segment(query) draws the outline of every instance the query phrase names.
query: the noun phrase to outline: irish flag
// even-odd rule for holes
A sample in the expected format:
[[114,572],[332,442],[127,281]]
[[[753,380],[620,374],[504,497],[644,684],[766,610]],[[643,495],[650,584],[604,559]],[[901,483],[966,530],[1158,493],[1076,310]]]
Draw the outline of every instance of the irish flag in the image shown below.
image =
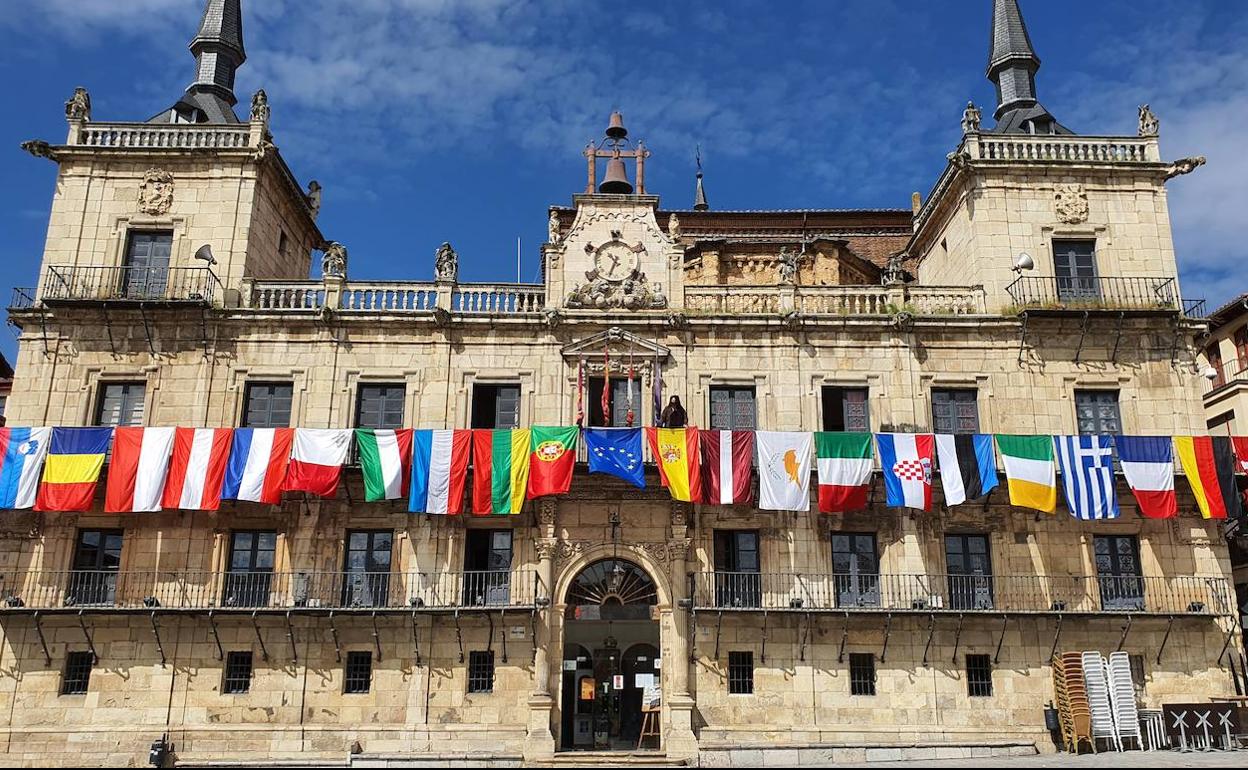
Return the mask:
[[172,427],[117,427],[114,433],[113,449],[107,477],[105,511],[111,513],[160,511],[161,503],[176,429]]
[[297,428],[295,432],[291,455],[283,488],[287,491],[302,491],[326,498],[335,497],[341,475],[342,466],[346,459],[353,431],[349,429],[311,429]]
[[409,429],[371,429],[361,428],[354,431],[365,488],[366,502],[400,499],[408,495],[409,474],[413,431]]
[[662,485],[668,488],[672,499],[687,502],[700,502],[702,490],[700,471],[700,432],[696,427],[682,428],[661,428],[647,427],[646,432],[647,440],[658,465]]
[[527,497],[533,499],[543,496],[565,494],[570,487],[575,461],[575,451],[580,429],[576,426],[566,427],[532,427],[531,432],[531,453]]
[[818,503],[820,512],[837,513],[866,509],[872,470],[871,433],[817,432],[815,438],[818,478]]
[[1033,509],[1048,513],[1055,512],[1057,496],[1055,456],[1052,436],[1018,435],[1006,435],[996,434],[996,441],[1003,458],[1007,479],[1011,505]]
[[412,467],[409,511],[414,513],[459,514],[463,509],[464,490],[471,444],[471,430],[417,430],[412,433]]
[[473,431],[473,496],[472,511],[476,514],[519,514],[524,502],[528,486],[531,431],[527,429],[479,429]]

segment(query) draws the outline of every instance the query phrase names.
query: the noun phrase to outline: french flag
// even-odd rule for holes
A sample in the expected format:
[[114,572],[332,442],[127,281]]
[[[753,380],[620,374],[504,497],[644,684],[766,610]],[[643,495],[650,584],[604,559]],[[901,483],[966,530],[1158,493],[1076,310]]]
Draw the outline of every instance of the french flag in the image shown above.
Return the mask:
[[218,510],[234,432],[226,428],[176,428],[171,463],[162,503],[165,508],[200,510]]
[[1178,512],[1174,478],[1175,472],[1172,440],[1167,436],[1120,436],[1114,438],[1124,476],[1137,501],[1140,515],[1151,518],[1169,518],[1177,516]]
[[43,462],[49,450],[52,427],[34,428],[0,428],[0,509],[16,509],[33,508],[36,499]]
[[414,513],[459,514],[463,509],[465,483],[471,443],[472,430],[414,430],[412,445],[412,473],[410,489],[409,511]]
[[112,453],[109,465],[104,511],[111,513],[160,511],[175,431],[174,427],[119,427],[114,430]]
[[283,487],[284,491],[302,491],[325,498],[333,498],[336,494],[343,464],[347,457],[353,433],[352,429],[311,429],[297,428],[295,433],[290,462]]
[[886,504],[890,507],[907,507],[926,511],[931,509],[933,460],[935,442],[933,434],[885,433],[876,435],[886,489]]
[[280,504],[282,488],[287,473],[294,433],[294,428],[235,428],[221,497],[225,499],[239,500],[272,504]]

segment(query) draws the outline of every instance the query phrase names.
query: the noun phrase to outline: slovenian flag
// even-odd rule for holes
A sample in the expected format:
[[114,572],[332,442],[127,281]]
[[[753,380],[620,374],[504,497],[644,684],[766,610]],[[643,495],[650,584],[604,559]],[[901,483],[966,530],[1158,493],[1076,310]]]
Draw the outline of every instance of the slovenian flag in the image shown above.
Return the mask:
[[35,428],[0,428],[0,509],[25,509],[34,507],[37,494],[42,466],[48,451],[52,429],[45,427]]
[[991,435],[981,434],[936,434],[935,438],[942,486],[946,506],[960,505],[969,499],[973,500],[981,498],[990,493],[999,483],[995,462]]
[[353,433],[352,429],[312,429],[296,428],[290,462],[283,487],[283,491],[300,491],[326,498],[333,498],[336,494],[343,464],[346,460]]
[[58,428],[53,429],[35,506],[36,510],[85,512],[91,508],[98,480],[113,433],[112,427],[75,428]]
[[417,430],[413,432],[412,471],[409,511],[416,513],[457,514],[462,513],[467,468],[471,447],[472,430]]
[[529,476],[529,468],[531,431],[527,429],[479,429],[472,431],[473,455],[473,514],[519,514],[525,500]]
[[271,504],[280,504],[282,489],[288,469],[294,433],[292,428],[239,428],[235,430],[221,498]]
[[932,470],[934,458],[934,434],[883,433],[876,434],[876,438],[886,490],[886,504],[890,507],[906,507],[927,511],[931,509],[932,489]]
[[160,511],[163,493],[176,429],[172,427],[117,427],[115,431],[106,489],[105,511],[109,513]]
[[1114,438],[1123,474],[1137,501],[1139,513],[1143,516],[1151,518],[1169,518],[1177,516],[1177,499],[1174,480],[1175,470],[1171,437],[1159,436],[1131,436],[1119,435]]
[[162,502],[163,507],[193,510],[219,510],[234,431],[228,428],[176,428],[171,462]]
[[365,490],[366,502],[403,499],[408,493],[412,437],[412,429],[375,429],[359,428],[354,431]]

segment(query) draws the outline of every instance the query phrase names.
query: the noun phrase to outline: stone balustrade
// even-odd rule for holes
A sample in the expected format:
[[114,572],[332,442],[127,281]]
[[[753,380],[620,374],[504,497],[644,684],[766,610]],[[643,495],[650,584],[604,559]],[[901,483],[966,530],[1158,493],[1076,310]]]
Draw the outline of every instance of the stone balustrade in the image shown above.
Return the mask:
[[1142,163],[1158,161],[1156,138],[1088,137],[980,134],[976,140],[964,142],[964,149],[976,160],[1034,161],[1047,162],[1097,163]]
[[102,123],[90,122],[83,125],[74,144],[91,147],[110,148],[179,149],[240,149],[250,147],[252,131],[249,124],[225,125],[119,123]]
[[394,312],[417,311],[430,311],[436,306],[437,292],[434,283],[372,281],[368,282],[348,282],[342,289],[339,309],[346,311],[381,311]]
[[788,287],[771,285],[767,286],[690,286],[685,288],[685,310],[698,313],[738,315],[770,315],[794,310],[806,315],[829,315],[852,316],[868,315],[885,316],[903,312],[910,312],[917,315],[957,315],[982,314],[986,312],[986,299],[983,287],[901,286],[810,286]]
[[536,284],[458,284],[452,295],[452,311],[461,313],[499,315],[524,314],[538,313],[543,310],[545,302],[545,286]]

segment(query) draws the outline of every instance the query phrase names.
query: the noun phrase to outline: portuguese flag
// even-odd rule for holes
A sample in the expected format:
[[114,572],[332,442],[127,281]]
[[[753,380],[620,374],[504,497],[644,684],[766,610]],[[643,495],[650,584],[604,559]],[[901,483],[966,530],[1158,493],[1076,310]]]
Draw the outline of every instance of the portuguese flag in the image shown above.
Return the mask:
[[548,495],[565,494],[570,487],[575,461],[575,451],[579,430],[577,426],[565,427],[532,427],[531,432],[531,450],[527,497],[531,499]]
[[529,429],[477,429],[473,432],[473,480],[472,509],[474,514],[519,514],[524,501],[529,476],[530,434]]

